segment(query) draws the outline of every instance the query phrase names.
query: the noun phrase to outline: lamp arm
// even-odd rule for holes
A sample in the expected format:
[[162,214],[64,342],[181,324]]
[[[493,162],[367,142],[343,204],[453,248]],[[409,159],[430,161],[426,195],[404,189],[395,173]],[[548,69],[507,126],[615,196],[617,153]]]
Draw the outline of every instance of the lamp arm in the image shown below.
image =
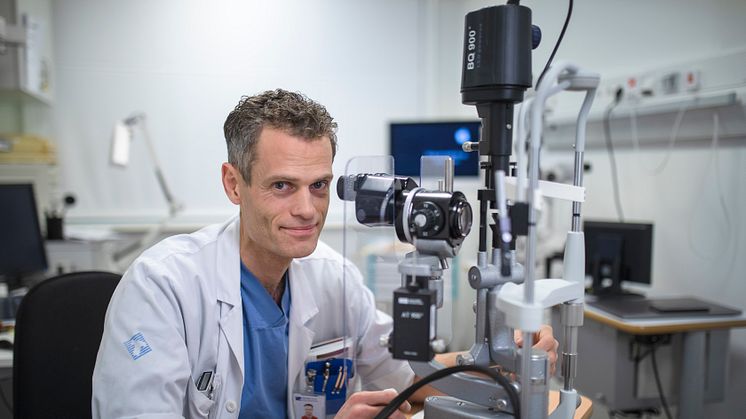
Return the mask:
[[145,115],[143,114],[138,114],[129,118],[126,122],[131,125],[139,125],[143,135],[146,145],[154,166],[154,171],[161,191],[169,205],[169,212],[171,216],[175,216],[182,208],[182,204],[175,199],[171,191],[165,177],[152,140],[147,127]]

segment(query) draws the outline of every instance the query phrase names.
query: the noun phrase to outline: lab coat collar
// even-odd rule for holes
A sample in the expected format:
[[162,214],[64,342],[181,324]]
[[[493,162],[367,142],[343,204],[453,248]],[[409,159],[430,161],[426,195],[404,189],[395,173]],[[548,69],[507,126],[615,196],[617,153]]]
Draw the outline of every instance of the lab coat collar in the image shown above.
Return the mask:
[[241,371],[241,376],[244,376],[243,333],[243,321],[240,288],[240,229],[239,216],[236,216],[224,224],[217,243],[216,266],[215,278],[216,282],[216,297],[220,306],[220,327],[227,340],[230,349]]
[[309,269],[303,269],[301,260],[292,260],[289,271],[289,280],[292,302],[290,313],[289,351],[288,356],[288,391],[287,404],[288,412],[293,412],[292,395],[298,382],[297,378],[302,369],[314,339],[315,332],[305,325],[318,314],[319,310],[311,288],[311,282],[307,275]]
[[301,266],[301,260],[295,259],[291,263],[289,271],[289,279],[292,302],[290,317],[292,321],[299,325],[304,325],[314,317],[319,311],[317,304],[314,297],[314,293],[311,287],[311,281],[307,276],[308,271]]
[[240,231],[239,216],[235,216],[225,223],[219,236],[216,260],[217,300],[228,304],[234,306],[240,305],[240,247]]

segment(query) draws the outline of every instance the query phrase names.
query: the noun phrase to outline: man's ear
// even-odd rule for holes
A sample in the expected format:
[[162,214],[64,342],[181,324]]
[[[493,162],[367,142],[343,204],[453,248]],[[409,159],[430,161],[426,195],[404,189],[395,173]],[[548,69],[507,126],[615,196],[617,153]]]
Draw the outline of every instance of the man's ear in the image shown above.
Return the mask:
[[228,198],[233,204],[238,205],[240,204],[240,193],[241,175],[237,169],[230,163],[224,162],[221,167],[222,182],[226,194]]

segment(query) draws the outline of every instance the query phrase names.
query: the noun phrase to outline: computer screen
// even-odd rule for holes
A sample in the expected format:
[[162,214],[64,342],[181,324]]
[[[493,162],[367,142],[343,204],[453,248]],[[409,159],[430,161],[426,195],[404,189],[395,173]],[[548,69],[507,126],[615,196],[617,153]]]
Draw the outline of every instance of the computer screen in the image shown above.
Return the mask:
[[454,176],[479,176],[479,157],[477,151],[468,153],[462,150],[462,143],[467,142],[478,142],[480,135],[480,121],[459,122],[454,120],[447,122],[424,122],[390,123],[390,154],[394,157],[396,174],[415,177],[420,175],[420,156],[437,156],[444,155],[452,157],[455,169]]
[[17,286],[19,280],[28,275],[46,271],[47,267],[47,257],[37,214],[37,210],[32,184],[0,184],[0,277],[7,282],[10,288]]
[[593,293],[598,295],[611,294],[622,294],[621,283],[627,281],[642,284],[651,284],[651,276],[653,232],[653,225],[642,223],[625,223],[585,220],[584,226],[586,275],[593,278]]

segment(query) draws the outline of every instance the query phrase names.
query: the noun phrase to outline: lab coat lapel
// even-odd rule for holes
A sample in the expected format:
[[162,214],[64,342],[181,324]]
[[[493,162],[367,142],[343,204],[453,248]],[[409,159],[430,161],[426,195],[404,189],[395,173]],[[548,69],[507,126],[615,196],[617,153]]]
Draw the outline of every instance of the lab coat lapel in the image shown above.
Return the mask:
[[220,303],[220,329],[225,336],[235,360],[240,368],[242,378],[244,374],[243,355],[243,321],[240,290],[240,254],[239,249],[240,237],[239,216],[226,223],[226,227],[221,234],[218,243],[216,270],[215,278],[217,279],[217,298]]
[[292,411],[292,395],[298,375],[303,367],[305,360],[313,341],[315,332],[305,325],[319,312],[310,282],[299,261],[295,260],[290,265],[289,280],[292,300],[290,314],[289,346],[288,363],[288,411]]

